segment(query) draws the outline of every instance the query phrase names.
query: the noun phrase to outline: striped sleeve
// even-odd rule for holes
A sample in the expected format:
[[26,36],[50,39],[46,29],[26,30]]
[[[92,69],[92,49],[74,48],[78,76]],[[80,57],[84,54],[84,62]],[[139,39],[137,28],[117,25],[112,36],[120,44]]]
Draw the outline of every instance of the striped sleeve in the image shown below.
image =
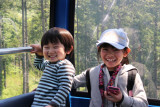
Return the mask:
[[54,106],[57,105],[59,105],[65,101],[71,89],[72,81],[73,83],[73,78],[75,75],[75,70],[72,64],[70,63],[66,63],[62,64],[60,67],[59,65],[58,75],[59,85],[59,89],[58,91],[52,100],[50,104]]
[[38,69],[42,71],[44,70],[47,63],[44,61],[44,57],[40,57],[36,56],[36,58],[34,60],[34,66]]

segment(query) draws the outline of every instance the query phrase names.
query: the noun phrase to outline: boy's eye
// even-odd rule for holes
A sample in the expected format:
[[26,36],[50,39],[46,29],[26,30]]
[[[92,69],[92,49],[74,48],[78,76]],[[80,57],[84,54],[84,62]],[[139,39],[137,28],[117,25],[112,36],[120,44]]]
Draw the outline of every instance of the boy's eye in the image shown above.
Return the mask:
[[42,47],[45,49],[46,49],[50,48],[47,46]]
[[59,46],[55,46],[52,48],[56,49],[60,47]]

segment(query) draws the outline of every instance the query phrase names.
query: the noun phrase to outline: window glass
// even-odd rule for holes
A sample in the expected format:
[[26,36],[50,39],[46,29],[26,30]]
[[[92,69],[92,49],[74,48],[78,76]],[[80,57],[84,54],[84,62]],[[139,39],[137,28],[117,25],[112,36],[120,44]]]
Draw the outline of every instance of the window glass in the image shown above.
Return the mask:
[[[50,0],[0,0],[0,48],[9,48],[24,47],[28,46],[31,44],[41,43],[40,42],[41,37],[46,30],[48,30],[49,26],[49,18]],[[19,95],[25,93],[30,92],[35,88],[36,88],[42,73],[42,72],[37,70],[33,65],[34,56],[29,53],[24,53],[26,54],[12,54],[0,56],[0,99],[4,99]]]
[[[160,13],[159,8],[160,4],[160,0],[76,0],[76,4],[75,27],[75,61],[77,73],[78,74],[90,67],[98,65],[96,44],[97,40],[102,32],[107,29],[114,28],[123,28],[127,33],[130,40],[130,44],[131,52],[129,56],[130,63],[138,68],[141,77],[144,85],[145,90],[149,98],[160,98],[160,62],[159,58],[160,54],[159,48],[160,50]],[[85,90],[83,88],[79,90]],[[99,60],[100,64],[102,62]]]

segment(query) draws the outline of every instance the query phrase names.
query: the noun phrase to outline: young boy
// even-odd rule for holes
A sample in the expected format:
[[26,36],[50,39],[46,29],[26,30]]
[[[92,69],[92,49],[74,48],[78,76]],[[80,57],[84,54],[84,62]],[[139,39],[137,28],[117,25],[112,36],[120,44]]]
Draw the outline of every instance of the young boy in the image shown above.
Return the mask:
[[34,49],[30,52],[36,54],[36,58],[35,59],[34,64],[36,68],[43,71],[43,74],[40,81],[37,89],[36,89],[33,103],[31,107],[65,107],[66,98],[68,95],[71,89],[71,85],[73,81],[73,78],[75,74],[75,70],[74,67],[70,61],[66,59],[66,56],[71,55],[72,55],[73,48],[74,42],[72,35],[67,30],[62,28],[54,27],[47,31],[43,36],[41,40],[41,46],[37,44],[35,44],[29,45]]

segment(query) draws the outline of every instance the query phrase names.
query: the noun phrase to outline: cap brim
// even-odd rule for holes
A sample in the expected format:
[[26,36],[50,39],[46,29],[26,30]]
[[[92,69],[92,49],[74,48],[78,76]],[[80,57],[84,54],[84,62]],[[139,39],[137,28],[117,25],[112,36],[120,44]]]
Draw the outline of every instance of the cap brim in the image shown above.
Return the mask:
[[126,47],[124,46],[123,46],[117,43],[111,42],[103,42],[99,43],[96,43],[97,47],[98,47],[103,44],[106,43],[107,43],[118,49],[124,49]]

